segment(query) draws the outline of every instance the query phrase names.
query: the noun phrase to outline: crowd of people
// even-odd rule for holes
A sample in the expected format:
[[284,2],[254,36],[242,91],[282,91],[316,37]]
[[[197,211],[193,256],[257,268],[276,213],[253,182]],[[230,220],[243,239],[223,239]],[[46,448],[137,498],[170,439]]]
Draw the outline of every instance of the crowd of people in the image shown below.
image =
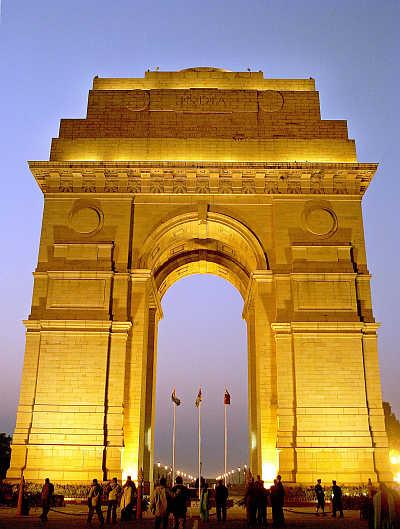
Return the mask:
[[269,489],[265,488],[263,480],[258,475],[256,480],[250,477],[246,490],[244,501],[246,509],[247,524],[249,528],[256,527],[264,527],[267,523],[267,506],[270,505],[272,512],[272,519],[274,527],[285,527],[284,513],[283,509],[284,505],[285,492],[280,474],[278,475],[273,484]]
[[[338,512],[341,518],[345,517],[344,516],[343,512],[342,491],[341,487],[337,485],[337,483],[334,479],[332,482],[331,494],[332,504],[332,517],[336,517]],[[325,490],[321,483],[321,479],[318,479],[316,484],[314,488],[317,504],[316,509],[316,513],[318,516],[321,508],[321,514],[325,516]]]
[[[117,523],[117,508],[119,504],[121,521],[129,521],[133,519],[138,497],[134,481],[129,476],[122,487],[115,478],[104,486],[100,485],[97,479],[93,479],[88,495],[88,510],[87,523],[91,524],[94,515],[96,514],[101,525]],[[243,503],[246,509],[247,526],[251,528],[267,526],[267,507],[271,506],[272,523],[275,528],[285,527],[284,509],[285,491],[280,474],[269,489],[258,475],[256,480],[250,476],[247,484]],[[154,529],[167,529],[170,516],[173,515],[174,529],[185,528],[188,505],[190,505],[190,493],[181,476],[177,476],[173,487],[168,487],[166,479],[161,477],[150,498],[149,507],[154,517]],[[399,520],[397,500],[395,493],[382,482],[377,489],[369,479],[368,486],[368,497],[364,514],[368,522],[368,529],[392,529]],[[222,479],[215,486],[214,494],[217,522],[226,522],[229,491]],[[202,479],[200,484],[199,515],[203,522],[209,522],[211,505],[211,495],[206,481]],[[41,490],[42,511],[40,518],[42,522],[46,522],[54,494],[54,486],[47,477]],[[331,498],[331,516],[343,518],[342,488],[333,480],[330,490]],[[316,515],[326,516],[325,488],[319,478],[314,487],[316,502]],[[102,511],[102,501],[105,495],[107,502],[106,521]]]
[[[174,529],[185,528],[187,513],[187,508],[190,502],[190,497],[189,490],[183,483],[182,476],[177,476],[175,485],[169,490],[165,478],[161,478],[158,485],[155,488],[150,503],[150,509],[155,517],[155,529],[166,529],[168,526],[168,520],[171,513],[174,519]],[[214,494],[217,522],[225,522],[227,518],[228,489],[224,484],[223,480],[219,480],[215,487]],[[202,522],[208,522],[210,518],[211,501],[211,497],[207,482],[202,479],[200,483],[199,516]]]
[[400,507],[398,497],[396,498],[394,491],[392,490],[383,482],[379,484],[379,488],[375,488],[370,479],[368,485],[368,497],[366,518],[368,519],[368,529],[390,529],[400,527]]
[[[368,529],[391,529],[400,527],[400,507],[394,491],[389,488],[384,482],[380,483],[378,489],[373,485],[370,478],[367,485],[368,493],[366,504],[366,509],[362,509],[363,517],[368,520]],[[333,479],[331,488],[332,510],[332,516],[336,517],[337,513],[343,518],[343,513],[342,490]],[[325,490],[321,483],[321,479],[318,479],[314,489],[317,502],[316,513],[319,516],[321,508],[321,514],[325,516]]]
[[[115,477],[104,487],[100,485],[97,479],[93,479],[92,483],[90,487],[87,500],[88,504],[88,509],[87,524],[90,525],[95,514],[96,514],[102,527],[105,522],[102,510],[102,501],[105,494],[107,501],[106,524],[117,524],[117,507],[120,506],[120,511],[121,521],[127,521],[132,520],[137,499],[137,490],[134,482],[129,475],[123,486],[119,485],[117,478]],[[54,493],[54,487],[49,478],[46,478],[41,493],[42,512],[40,516],[42,522],[48,522],[48,514],[52,505],[52,501]]]

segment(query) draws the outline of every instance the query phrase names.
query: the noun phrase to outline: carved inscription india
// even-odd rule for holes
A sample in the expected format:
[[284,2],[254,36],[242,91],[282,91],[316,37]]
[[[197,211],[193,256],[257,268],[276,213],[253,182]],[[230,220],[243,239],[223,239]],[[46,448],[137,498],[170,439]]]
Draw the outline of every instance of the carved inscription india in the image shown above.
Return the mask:
[[176,100],[176,104],[177,108],[188,110],[189,109],[199,109],[197,108],[205,109],[209,108],[215,110],[226,110],[226,104],[225,99],[221,95],[205,94],[186,94],[181,95],[177,96]]

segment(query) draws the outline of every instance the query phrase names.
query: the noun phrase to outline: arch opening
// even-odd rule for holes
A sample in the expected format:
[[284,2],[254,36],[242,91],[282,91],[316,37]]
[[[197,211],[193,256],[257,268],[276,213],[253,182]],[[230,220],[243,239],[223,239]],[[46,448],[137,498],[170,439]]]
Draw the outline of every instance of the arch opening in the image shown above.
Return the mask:
[[[144,300],[143,311],[138,321],[146,347],[143,377],[145,392],[139,437],[129,442],[132,450],[126,452],[125,460],[129,461],[137,446],[139,454],[139,465],[143,466],[145,476],[152,480],[154,467],[155,395],[157,364],[158,330],[159,321],[163,316],[161,302],[168,289],[180,279],[199,274],[209,274],[225,279],[241,294],[243,306],[242,317],[246,320],[247,332],[248,408],[248,463],[253,473],[260,475],[264,459],[276,462],[276,414],[275,407],[267,412],[266,419],[261,415],[260,400],[262,391],[257,373],[261,348],[271,347],[269,319],[265,303],[271,278],[266,255],[259,240],[250,229],[241,222],[224,214],[208,211],[204,204],[199,204],[197,212],[185,213],[166,220],[154,228],[140,246],[141,250],[134,262],[134,286],[136,298]],[[265,338],[265,345],[255,338],[261,327]],[[133,431],[137,431],[136,423],[132,423]],[[271,422],[267,433],[266,421]],[[196,299],[191,301],[195,308]],[[128,425],[131,417],[126,416]]]
[[228,281],[238,290],[244,300],[249,279],[249,275],[247,271],[240,262],[217,251],[208,249],[196,249],[183,252],[167,261],[156,270],[154,274],[155,281],[161,298],[163,297],[167,290],[171,286],[180,279],[195,274],[212,274]]
[[[232,287],[226,280],[206,272],[202,274],[195,273],[176,282],[169,288],[162,301],[164,317],[159,325],[157,355],[157,380],[155,420],[154,479],[157,480],[165,465],[171,465],[172,412],[171,391],[174,386],[182,404],[177,410],[176,469],[189,475],[197,476],[197,416],[194,402],[199,386],[203,392],[202,415],[202,474],[208,478],[214,478],[224,471],[224,415],[223,402],[224,388],[228,387],[232,397],[232,404],[227,411],[229,428],[228,458],[229,470],[248,464],[247,376],[247,360],[246,325],[241,317],[243,301],[236,288]],[[235,479],[240,479],[237,473]]]

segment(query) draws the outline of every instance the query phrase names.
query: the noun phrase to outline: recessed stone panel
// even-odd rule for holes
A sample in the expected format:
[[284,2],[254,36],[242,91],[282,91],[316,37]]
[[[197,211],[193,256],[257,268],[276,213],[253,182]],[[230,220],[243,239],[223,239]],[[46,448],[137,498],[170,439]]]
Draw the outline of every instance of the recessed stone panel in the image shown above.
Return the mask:
[[106,300],[106,279],[63,279],[49,278],[49,287],[47,303],[47,308],[85,308],[100,309],[105,308]]
[[319,280],[308,279],[300,280],[295,279],[293,282],[294,311],[339,311],[348,311],[355,310],[356,304],[354,281],[353,279],[323,279]]

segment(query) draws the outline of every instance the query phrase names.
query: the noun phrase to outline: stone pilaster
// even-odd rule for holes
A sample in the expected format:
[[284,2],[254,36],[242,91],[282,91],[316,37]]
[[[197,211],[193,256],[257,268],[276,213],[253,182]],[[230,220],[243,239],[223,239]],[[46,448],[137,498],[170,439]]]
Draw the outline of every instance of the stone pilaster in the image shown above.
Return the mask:
[[244,310],[244,317],[248,324],[249,384],[249,418],[250,466],[253,474],[262,474],[264,481],[271,481],[276,473],[278,466],[278,458],[276,442],[277,428],[276,358],[274,349],[272,345],[269,311],[273,305],[273,291],[272,274],[268,271],[255,271],[251,278]]
[[365,385],[369,420],[369,424],[374,450],[374,455],[375,471],[380,481],[391,481],[393,477],[389,462],[387,433],[386,433],[384,415],[382,405],[382,399],[380,377],[377,343],[377,329],[380,325],[373,323],[366,323],[363,327],[362,343],[364,363],[365,381]]
[[293,340],[290,324],[284,323],[272,323],[271,326],[274,334],[276,355],[277,396],[278,422],[277,445],[279,453],[279,471],[285,481],[292,482],[296,482],[296,429],[297,425],[296,408],[296,391],[294,367]]
[[132,270],[131,277],[131,307],[132,333],[127,356],[125,387],[124,437],[125,445],[123,459],[123,475],[131,475],[135,478],[139,469],[143,468],[145,480],[149,481],[152,476],[152,461],[154,441],[154,424],[155,368],[156,364],[155,357],[156,350],[155,346],[157,322],[161,312],[151,272],[151,270]]

